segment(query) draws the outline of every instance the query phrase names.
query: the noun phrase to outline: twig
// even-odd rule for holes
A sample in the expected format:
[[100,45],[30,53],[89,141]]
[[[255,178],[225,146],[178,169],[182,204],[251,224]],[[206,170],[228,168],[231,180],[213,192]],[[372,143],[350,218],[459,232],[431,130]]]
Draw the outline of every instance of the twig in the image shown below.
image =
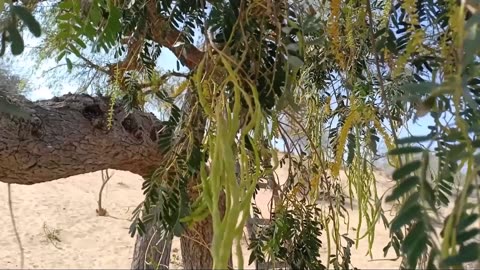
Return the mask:
[[110,75],[109,70],[104,67],[98,65],[94,63],[90,60],[82,55],[78,55],[78,57],[82,60],[90,67],[105,74]]
[[[183,73],[172,71],[162,75],[159,80],[159,81],[163,82],[171,78],[172,77],[179,77],[188,79],[191,74],[192,73]],[[146,82],[148,83],[144,83],[137,85],[142,89],[150,88],[155,85],[151,82]],[[152,94],[156,91],[152,90],[146,90],[142,92],[146,95],[151,94]]]
[[56,242],[61,242],[61,241],[57,235],[58,234],[60,230],[54,228],[53,230],[50,230],[47,225],[45,221],[43,227],[45,235],[47,242],[50,242],[55,248],[60,249],[61,249],[57,244]]
[[130,219],[118,217],[117,216],[113,216],[107,213],[105,216],[106,217],[112,218],[113,219],[120,220],[131,221]]
[[112,178],[113,174],[109,176],[108,169],[105,170],[102,170],[102,178],[103,182],[101,187],[99,191],[98,208],[96,211],[99,216],[105,216],[107,213],[106,209],[102,208],[102,193],[104,188],[110,179]]
[[[389,104],[385,91],[384,83],[380,68],[380,63],[378,55],[375,48],[376,42],[375,36],[373,30],[373,17],[372,13],[370,0],[366,0],[367,10],[368,15],[369,19],[369,30],[370,38],[372,43],[372,47],[371,49],[374,56],[375,64],[381,92],[381,97],[384,103],[387,116],[389,120],[389,123],[391,127],[392,135],[395,141],[395,145],[397,143],[398,139],[392,117]],[[402,162],[401,158],[398,158],[399,165],[402,166]]]
[[15,220],[14,216],[13,211],[11,196],[11,185],[12,184],[8,183],[8,202],[10,214],[11,219],[14,231],[16,238],[20,251],[20,268],[23,269],[24,269],[24,251],[19,234],[17,229]]

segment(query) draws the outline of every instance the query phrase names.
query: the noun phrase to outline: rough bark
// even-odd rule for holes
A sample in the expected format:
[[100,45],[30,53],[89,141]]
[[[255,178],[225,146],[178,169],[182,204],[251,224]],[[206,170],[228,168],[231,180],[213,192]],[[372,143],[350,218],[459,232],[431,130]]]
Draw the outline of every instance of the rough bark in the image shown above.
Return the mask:
[[28,121],[4,113],[0,114],[0,181],[5,183],[26,184],[34,184],[71,176],[110,168],[129,171],[144,176],[149,175],[158,165],[162,157],[157,149],[157,137],[162,125],[153,114],[135,111],[128,115],[120,104],[114,106],[112,127],[108,128],[109,108],[109,99],[84,95],[67,94],[63,96],[44,101],[32,102],[25,100],[16,100],[18,104],[32,116]]
[[180,239],[181,243],[182,259],[184,269],[212,269],[213,264],[213,260],[209,249],[210,245],[213,235],[213,230],[211,218],[210,216],[209,218],[197,223],[193,226],[187,230],[185,232]]
[[150,270],[157,269],[164,270],[169,269],[171,247],[172,245],[172,237],[170,236],[162,237],[151,224],[147,224],[148,227],[145,234],[141,237],[138,233],[134,251],[132,262],[131,269],[141,269]]
[[[213,227],[211,217],[195,224],[187,229],[180,238],[181,244],[182,260],[184,269],[211,269],[213,265],[213,260],[209,248],[213,234]],[[188,140],[189,138],[193,139],[192,143],[199,144],[203,141],[206,119],[202,110],[197,105],[197,94],[189,93],[186,98],[186,101],[183,107],[184,113],[189,111],[188,117],[184,118],[184,125],[191,130],[192,138],[187,133],[179,140]],[[201,181],[199,175],[193,175],[188,184],[188,192],[190,200],[193,201],[199,196],[198,188],[196,187]]]
[[[185,231],[181,237],[181,245],[183,268],[186,269],[212,269],[213,265],[213,259],[210,252],[211,245],[213,237],[213,225],[211,216],[208,216],[206,219],[196,223]],[[224,213],[226,208],[225,203],[225,198],[221,197],[219,202],[220,204],[220,210],[222,214]],[[190,196],[194,196],[194,200],[199,194],[193,189],[190,189]],[[229,268],[233,270],[233,265],[232,256],[230,256],[229,264]],[[192,186],[199,183],[193,182]]]

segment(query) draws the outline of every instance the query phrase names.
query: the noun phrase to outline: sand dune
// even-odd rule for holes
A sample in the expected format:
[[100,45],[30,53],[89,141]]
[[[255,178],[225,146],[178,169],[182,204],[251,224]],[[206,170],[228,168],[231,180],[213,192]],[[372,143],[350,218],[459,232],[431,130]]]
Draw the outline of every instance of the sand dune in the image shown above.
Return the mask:
[[[96,215],[98,192],[102,182],[100,173],[90,173],[46,183],[29,186],[12,185],[13,208],[19,233],[22,240],[25,254],[25,268],[82,268],[125,269],[130,267],[135,239],[128,236],[131,212],[141,201],[143,197],[141,190],[142,179],[137,175],[121,171],[112,171],[113,175],[104,192],[104,207],[112,217],[100,217]],[[7,185],[3,183],[0,187],[0,202],[4,205],[0,209],[0,221],[3,226],[0,236],[0,265],[4,268],[19,268],[19,251],[11,223],[7,202]],[[352,262],[356,267],[365,269],[380,268],[398,268],[398,262],[386,261],[373,261],[365,255],[368,248],[367,241],[361,241],[357,250],[352,251]],[[388,240],[388,233],[381,224],[376,227],[376,237],[373,249],[374,259],[383,259],[382,249]],[[171,268],[180,268],[181,257],[179,241],[175,239],[172,252]],[[257,200],[258,205],[266,206],[271,197],[269,190],[258,193]],[[358,212],[351,210],[350,217],[352,221],[349,227],[355,227],[358,219]],[[386,189],[390,185],[385,177],[379,176],[381,189]],[[59,241],[49,241],[47,237],[48,231],[58,237]],[[244,257],[248,261],[248,253],[245,242]],[[350,229],[351,237],[356,233]],[[325,247],[322,252],[326,253]]]

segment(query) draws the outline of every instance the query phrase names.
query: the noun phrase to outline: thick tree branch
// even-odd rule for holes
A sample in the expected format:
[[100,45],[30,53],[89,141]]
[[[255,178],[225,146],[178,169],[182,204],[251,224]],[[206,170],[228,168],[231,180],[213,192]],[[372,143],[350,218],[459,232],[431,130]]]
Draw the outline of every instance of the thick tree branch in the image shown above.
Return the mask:
[[156,119],[153,114],[135,111],[130,114],[125,113],[121,104],[115,105],[112,127],[108,129],[108,117],[109,103],[107,98],[68,94],[64,96],[42,101],[32,102],[24,100],[20,102],[22,107],[32,115],[31,119],[27,121],[13,117],[4,113],[0,114],[0,181],[5,183],[28,184],[39,183],[109,168],[129,171],[144,176],[151,174],[157,167],[162,158],[157,146],[158,133],[162,127],[162,123]]
[[[189,44],[183,37],[182,33],[170,26],[167,19],[162,17],[157,11],[155,1],[151,0],[147,4],[148,6],[147,11],[148,17],[147,22],[149,22],[148,32],[150,33],[152,40],[171,50],[185,66],[192,70],[198,65],[204,56],[204,52],[201,51],[192,44]],[[181,42],[185,45],[176,46],[176,42]]]
[[145,29],[139,29],[137,33],[133,33],[130,38],[123,40],[124,43],[128,45],[128,51],[124,60],[118,63],[112,64],[108,66],[110,77],[113,78],[117,70],[119,70],[123,73],[130,70],[139,70],[141,66],[139,55],[143,47],[144,41],[147,36],[153,41],[170,50],[176,55],[180,62],[191,70],[195,69],[204,56],[204,52],[200,50],[192,44],[189,44],[184,38],[182,32],[170,26],[168,19],[158,14],[155,1],[151,0],[146,3],[147,7],[147,12],[146,17],[147,24]]

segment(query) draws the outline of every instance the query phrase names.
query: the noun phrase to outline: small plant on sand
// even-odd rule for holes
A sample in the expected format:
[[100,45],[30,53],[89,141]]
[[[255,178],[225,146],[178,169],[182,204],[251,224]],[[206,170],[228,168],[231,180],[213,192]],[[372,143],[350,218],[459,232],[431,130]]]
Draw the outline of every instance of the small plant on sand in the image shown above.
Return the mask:
[[49,228],[49,226],[44,221],[43,228],[44,232],[46,240],[46,241],[50,242],[53,246],[59,249],[60,249],[57,244],[61,242],[59,235],[61,230],[53,228],[54,229]]

